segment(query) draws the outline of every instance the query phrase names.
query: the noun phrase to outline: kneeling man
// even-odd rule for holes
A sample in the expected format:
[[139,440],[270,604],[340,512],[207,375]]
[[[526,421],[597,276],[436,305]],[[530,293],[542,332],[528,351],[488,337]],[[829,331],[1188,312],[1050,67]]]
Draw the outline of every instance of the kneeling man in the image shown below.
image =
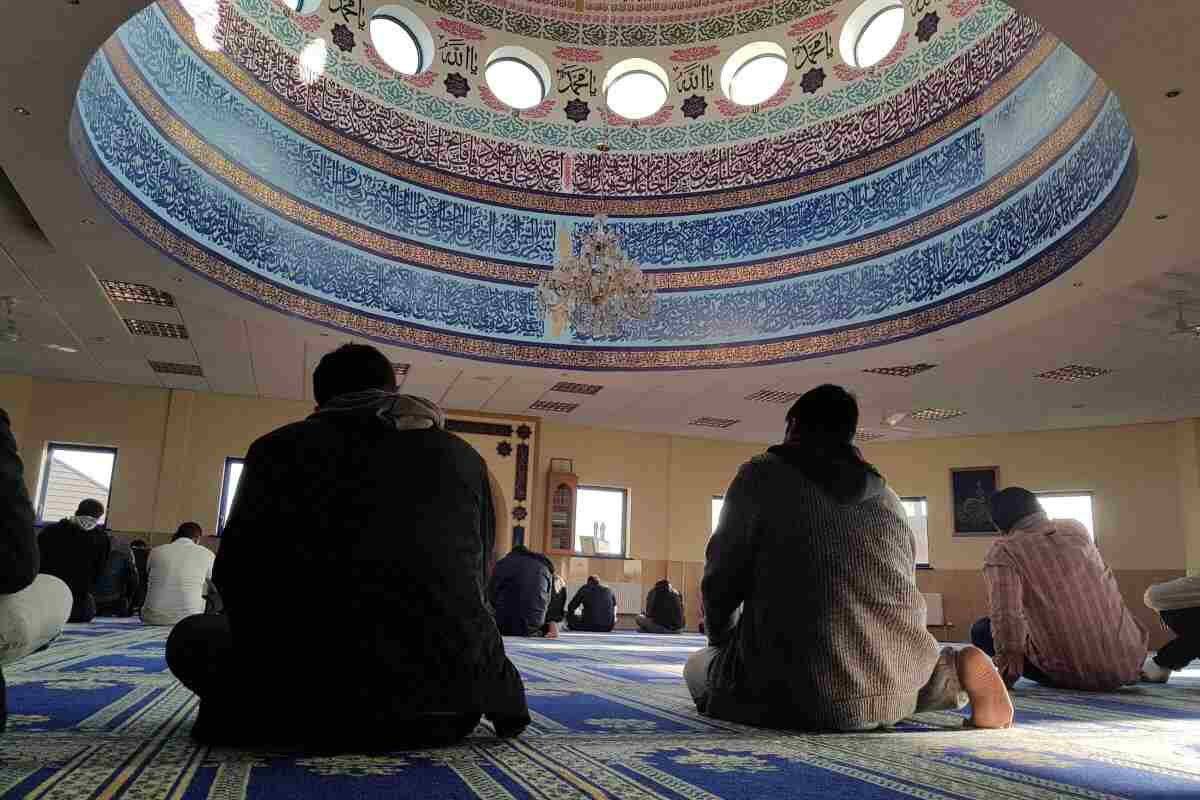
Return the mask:
[[566,589],[564,584],[555,573],[553,565],[545,555],[528,550],[524,545],[515,545],[511,552],[497,563],[488,585],[488,599],[494,610],[496,621],[501,634],[508,636],[539,636],[557,638],[559,624],[563,621]]
[[[398,394],[393,366],[383,354],[368,345],[348,344],[322,358],[312,380],[317,409],[309,418],[274,431],[252,444],[212,574],[227,613],[193,616],[176,625],[167,643],[167,663],[178,679],[202,698],[193,734],[203,742],[225,744],[297,744],[327,751],[375,751],[450,744],[469,735],[486,714],[500,736],[515,736],[530,722],[524,688],[484,600],[487,569],[495,544],[494,509],[484,460],[468,443],[446,431],[443,411],[427,400]],[[318,588],[322,602],[298,601]]]
[[1012,725],[1013,709],[1005,687],[989,658],[977,648],[940,651],[925,625],[926,610],[915,580],[915,541],[898,498],[851,444],[858,420],[857,402],[842,388],[826,385],[804,394],[788,412],[785,443],[743,465],[727,492],[720,522],[708,544],[702,591],[709,646],[690,657],[684,677],[701,713],[749,725],[810,730],[861,731],[890,726],[916,712],[960,708],[970,700],[975,727],[1002,728]]

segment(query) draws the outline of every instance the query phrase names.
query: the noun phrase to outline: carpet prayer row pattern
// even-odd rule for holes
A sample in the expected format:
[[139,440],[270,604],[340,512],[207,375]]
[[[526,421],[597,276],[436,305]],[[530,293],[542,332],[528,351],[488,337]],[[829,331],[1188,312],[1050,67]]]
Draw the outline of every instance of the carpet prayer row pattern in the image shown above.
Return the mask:
[[498,741],[482,726],[467,743],[456,748],[375,756],[320,756],[274,751],[247,752],[197,746],[188,735],[198,701],[167,672],[164,659],[165,630],[130,621],[103,621],[72,627],[51,647],[5,670],[9,686],[9,731],[0,741],[0,796],[46,800],[96,798],[171,798],[175,800],[323,797],[374,798],[618,798],[700,800],[719,798],[985,798],[995,800],[1200,797],[1200,669],[1176,675],[1168,686],[1141,685],[1103,696],[1048,690],[1023,682],[1014,690],[1018,727],[1000,732],[962,730],[963,714],[938,712],[909,719],[892,732],[854,735],[810,735],[753,729],[703,718],[696,711],[681,678],[682,664],[704,641],[698,636],[568,634],[556,641],[506,640],[507,649],[525,678],[534,725],[518,740]]

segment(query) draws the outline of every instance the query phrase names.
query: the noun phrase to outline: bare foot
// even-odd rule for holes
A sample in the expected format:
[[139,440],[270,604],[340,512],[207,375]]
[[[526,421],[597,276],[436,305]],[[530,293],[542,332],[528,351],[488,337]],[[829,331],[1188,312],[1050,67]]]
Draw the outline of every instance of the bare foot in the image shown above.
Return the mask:
[[545,638],[550,639],[557,639],[559,635],[558,625],[554,622],[550,622],[547,627],[547,631],[545,634]]
[[990,658],[979,648],[972,646],[957,653],[957,670],[960,683],[970,700],[972,714],[969,724],[975,728],[1002,729],[1011,727],[1014,719],[1014,709],[1005,684]]

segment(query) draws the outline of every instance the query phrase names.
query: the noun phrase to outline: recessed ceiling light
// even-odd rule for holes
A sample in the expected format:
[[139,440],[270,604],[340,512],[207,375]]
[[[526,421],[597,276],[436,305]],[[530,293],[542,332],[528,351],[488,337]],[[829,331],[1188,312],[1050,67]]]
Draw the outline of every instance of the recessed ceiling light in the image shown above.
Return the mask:
[[1159,221],[1167,220],[1169,218],[1169,214],[1166,213],[1156,214],[1155,219]]
[[96,224],[95,220],[88,218],[81,219],[81,224],[88,226],[92,226]]
[[1110,374],[1111,370],[1083,365],[1072,364],[1038,374],[1033,377],[1045,380],[1066,383],[1072,383],[1091,380]]
[[18,105],[13,108],[15,113],[21,116],[31,116],[31,112],[28,108],[24,106]]
[[727,429],[739,423],[740,420],[728,418],[699,417],[691,421],[688,425],[695,426],[723,429]]
[[1172,99],[1179,97],[1182,93],[1182,90],[1174,89],[1166,92],[1166,97]]
[[862,372],[888,376],[911,378],[911,377],[936,368],[935,364],[919,363],[918,364],[904,365],[887,367],[875,368],[863,370]]
[[1081,288],[1084,286],[1084,282],[1080,281],[1076,281],[1071,285],[1075,288]]
[[55,344],[44,345],[49,349],[64,353],[71,354],[77,353],[78,349],[72,347]]
[[924,408],[912,412],[907,416],[911,419],[926,422],[933,422],[947,420],[957,418],[965,415],[965,412],[955,409],[931,408]]

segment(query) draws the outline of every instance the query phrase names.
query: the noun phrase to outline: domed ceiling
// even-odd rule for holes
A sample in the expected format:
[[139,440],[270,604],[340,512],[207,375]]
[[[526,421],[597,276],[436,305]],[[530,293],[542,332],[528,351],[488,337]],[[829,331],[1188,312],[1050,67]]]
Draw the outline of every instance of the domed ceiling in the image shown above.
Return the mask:
[[[903,31],[886,57],[866,70],[849,65],[839,44],[862,0],[588,3],[581,11],[558,0],[433,0],[396,5],[392,0],[159,0],[125,24],[91,61],[79,88],[70,137],[82,174],[100,199],[130,230],[186,267],[239,295],[279,311],[381,342],[483,360],[568,369],[655,370],[757,365],[829,355],[917,336],[993,310],[1045,284],[1079,261],[1111,231],[1126,207],[1136,178],[1135,144],[1118,100],[1082,60],[1033,21],[995,0],[906,0]],[[563,237],[578,243],[597,212],[608,212],[630,256],[652,276],[659,293],[650,319],[624,323],[612,337],[587,337],[569,328],[556,335],[538,313],[534,288],[557,261]],[[604,78],[614,64],[631,56],[651,60],[668,78],[667,100],[657,112],[635,123],[605,109]],[[731,54],[757,41],[771,43],[787,56],[787,76],[777,93],[755,106],[739,106],[722,90],[722,71]],[[488,86],[484,68],[500,47],[534,56],[548,78],[545,100],[523,112],[507,107]],[[372,43],[372,19],[380,13],[400,15],[427,45],[429,66],[413,77],[394,72]]]

